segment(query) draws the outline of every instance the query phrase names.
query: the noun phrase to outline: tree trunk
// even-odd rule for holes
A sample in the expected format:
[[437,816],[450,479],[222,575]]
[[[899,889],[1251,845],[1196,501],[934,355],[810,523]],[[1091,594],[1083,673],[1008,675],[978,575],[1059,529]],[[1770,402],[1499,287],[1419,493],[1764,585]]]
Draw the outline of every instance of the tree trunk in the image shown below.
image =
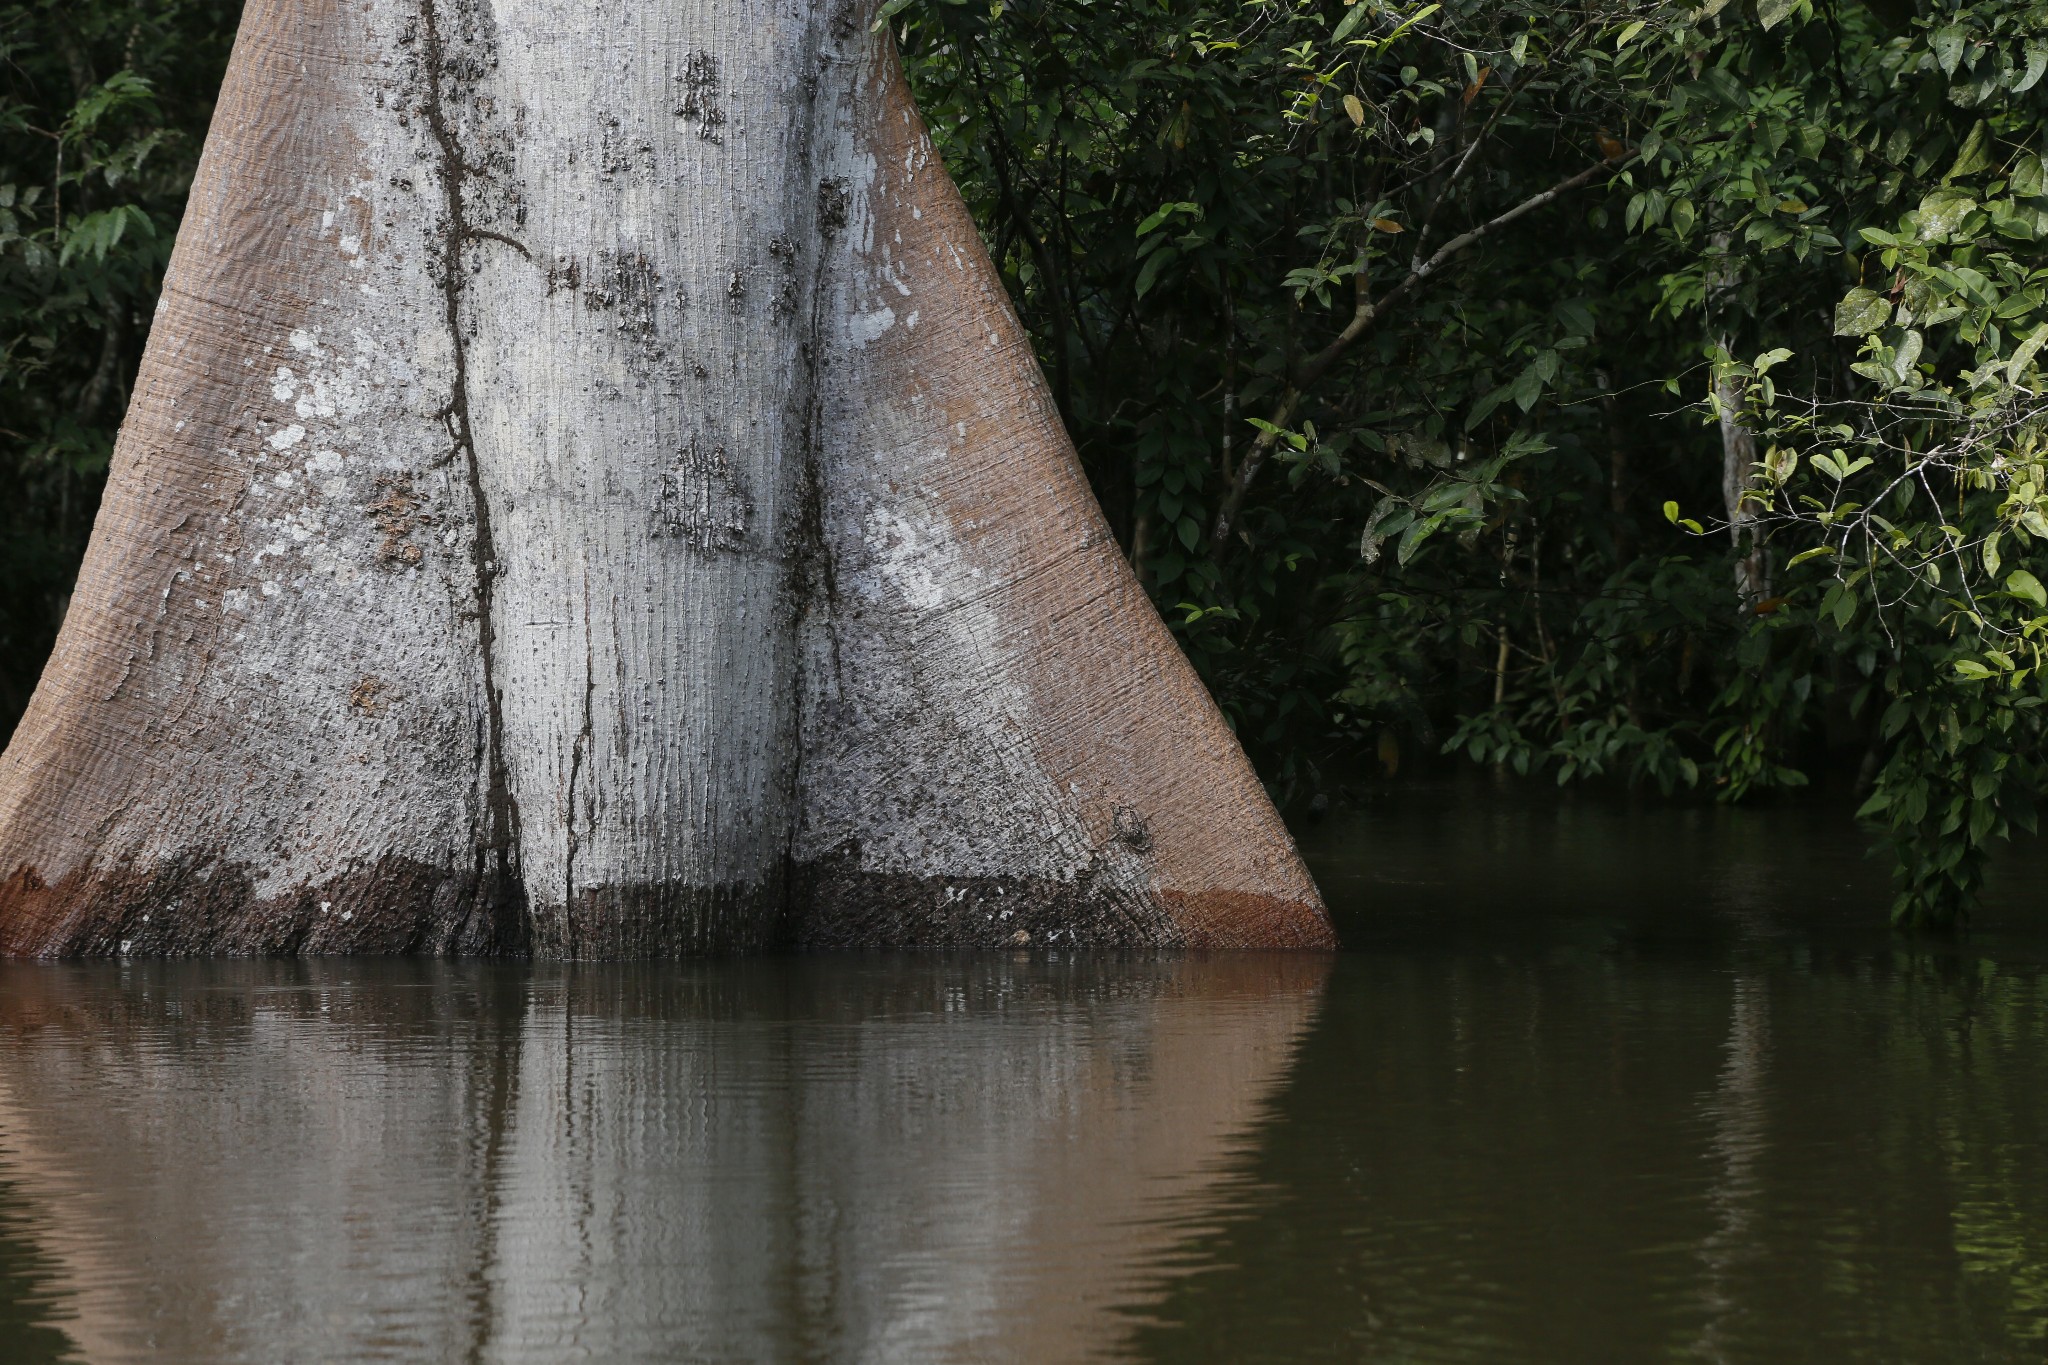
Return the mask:
[[0,947],[12,953],[449,951],[614,956],[828,943],[1328,945],[1321,902],[1235,742],[1117,552],[965,207],[933,153],[870,1],[697,0],[658,7],[545,0],[251,0],[199,171],[71,614],[0,771]]
[[[1749,612],[1770,595],[1768,555],[1761,538],[1757,509],[1747,496],[1757,485],[1757,449],[1755,435],[1743,422],[1746,394],[1743,383],[1732,375],[1720,374],[1712,382],[1722,449],[1722,491],[1729,532],[1736,557],[1734,576],[1740,610]],[[1739,270],[1730,254],[1731,237],[1723,231],[1712,236],[1712,244],[1719,261],[1710,278],[1710,307],[1724,314],[1734,311],[1741,282]],[[1736,340],[1732,329],[1724,327],[1716,341],[1722,352],[1732,356]]]
[[1757,510],[1747,495],[1756,486],[1757,454],[1755,435],[1741,421],[1745,399],[1741,384],[1731,377],[1717,377],[1714,382],[1722,451],[1722,491],[1731,540],[1736,555],[1735,582],[1738,600],[1744,610],[1750,610],[1770,595],[1769,568],[1759,532]]

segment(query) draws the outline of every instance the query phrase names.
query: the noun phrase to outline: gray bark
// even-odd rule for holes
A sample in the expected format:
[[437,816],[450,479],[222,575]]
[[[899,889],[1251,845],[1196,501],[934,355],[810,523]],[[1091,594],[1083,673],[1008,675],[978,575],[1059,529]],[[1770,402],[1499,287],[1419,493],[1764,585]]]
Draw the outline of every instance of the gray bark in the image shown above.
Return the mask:
[[1756,486],[1757,454],[1755,435],[1742,423],[1744,396],[1740,383],[1727,377],[1715,380],[1715,394],[1722,451],[1722,490],[1731,541],[1736,552],[1735,583],[1738,599],[1744,608],[1752,608],[1771,593],[1766,552],[1762,544],[1757,509],[1746,495]]
[[1241,753],[1109,539],[1016,321],[865,4],[735,0],[589,6],[561,0],[374,0],[351,6],[254,0],[247,12],[73,605],[53,660],[0,768],[0,946],[18,952],[527,951],[578,957],[723,950],[795,942],[1328,944],[1321,902]]
[[[1721,483],[1728,529],[1737,558],[1734,571],[1737,599],[1746,612],[1770,595],[1769,565],[1755,504],[1745,496],[1757,485],[1757,450],[1755,434],[1743,422],[1745,396],[1743,383],[1730,376],[1715,377],[1714,394],[1722,452]],[[1712,240],[1715,251],[1724,261],[1715,271],[1710,284],[1710,304],[1719,312],[1732,308],[1741,279],[1729,255],[1730,239],[1726,233],[1715,233]],[[1722,351],[1732,354],[1737,340],[1731,331],[1723,330],[1717,340]]]

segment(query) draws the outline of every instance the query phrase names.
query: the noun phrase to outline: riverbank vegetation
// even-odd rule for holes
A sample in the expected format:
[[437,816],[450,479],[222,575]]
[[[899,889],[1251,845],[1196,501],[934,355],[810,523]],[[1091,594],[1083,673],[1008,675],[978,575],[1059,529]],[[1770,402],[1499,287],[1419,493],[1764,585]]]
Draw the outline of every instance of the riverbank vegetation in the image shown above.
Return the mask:
[[[2046,417],[2048,5],[2011,0],[1767,0],[1396,3],[1332,0],[890,0],[885,6],[934,132],[1025,321],[1110,524],[1278,796],[1300,808],[1327,798],[1342,772],[1442,755],[1548,781],[1617,780],[1733,801],[1840,771],[1894,855],[1900,924],[1944,928],[1965,918],[1996,840],[2032,826],[2042,776],[2040,655],[2048,632],[2048,421]],[[18,715],[62,613],[235,20],[225,0],[0,4],[0,724]]]

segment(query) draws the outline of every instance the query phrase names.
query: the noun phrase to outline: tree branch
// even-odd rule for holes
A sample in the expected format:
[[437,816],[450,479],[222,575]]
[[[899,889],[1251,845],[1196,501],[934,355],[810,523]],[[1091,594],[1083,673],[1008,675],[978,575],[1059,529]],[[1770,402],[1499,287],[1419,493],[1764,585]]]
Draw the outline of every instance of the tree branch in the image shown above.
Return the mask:
[[1430,205],[1418,230],[1414,254],[1410,264],[1411,271],[1420,267],[1428,239],[1442,205],[1471,162],[1477,151],[1521,93],[1522,86],[1513,86],[1469,143],[1448,175],[1432,197]]
[[1341,332],[1322,349],[1296,366],[1286,389],[1267,420],[1270,425],[1250,444],[1220,507],[1211,532],[1211,553],[1222,553],[1249,488],[1308,389],[1320,379],[1390,305],[1426,281],[1451,258],[1510,223],[1623,163],[1624,159],[1598,162],[1564,179],[1480,225],[1452,238],[1425,260],[1413,265],[1407,275],[1376,301],[1371,299],[1363,258],[1354,280],[1356,301],[1353,316]]

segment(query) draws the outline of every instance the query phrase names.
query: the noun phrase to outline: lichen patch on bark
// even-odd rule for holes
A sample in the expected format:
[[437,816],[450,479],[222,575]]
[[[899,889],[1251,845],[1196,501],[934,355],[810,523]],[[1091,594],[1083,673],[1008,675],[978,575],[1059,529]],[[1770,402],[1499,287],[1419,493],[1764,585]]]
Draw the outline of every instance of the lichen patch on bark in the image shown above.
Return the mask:
[[659,476],[655,504],[655,535],[679,539],[700,550],[736,550],[744,546],[755,506],[723,446],[709,446],[693,437],[673,466]]

